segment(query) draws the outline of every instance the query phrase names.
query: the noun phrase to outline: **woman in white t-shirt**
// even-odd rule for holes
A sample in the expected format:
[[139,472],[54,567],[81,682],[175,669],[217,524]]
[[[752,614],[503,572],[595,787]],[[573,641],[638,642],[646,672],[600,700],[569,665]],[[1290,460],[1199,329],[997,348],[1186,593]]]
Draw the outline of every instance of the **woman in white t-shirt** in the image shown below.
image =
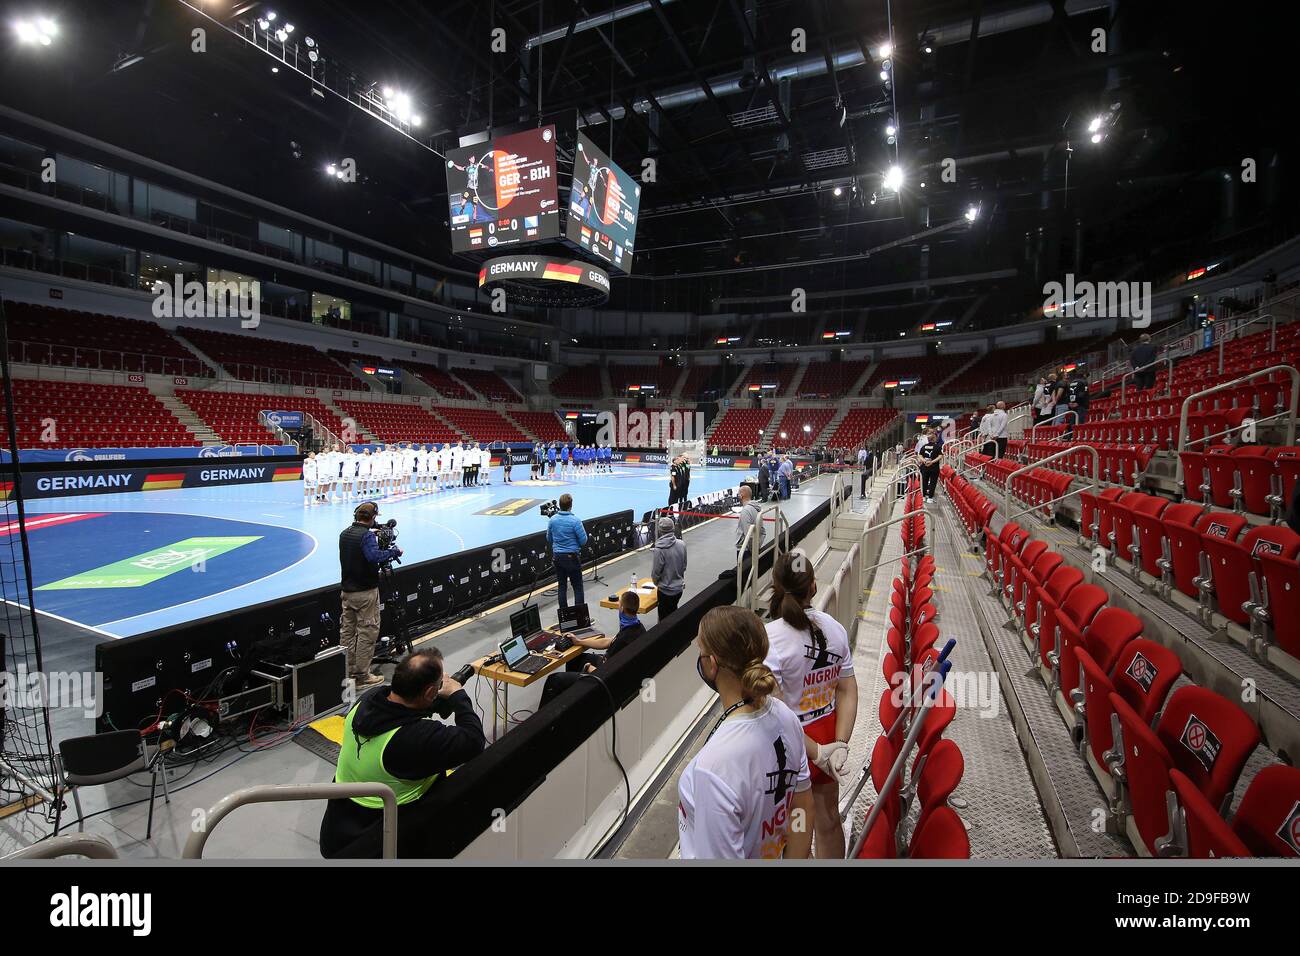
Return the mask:
[[700,621],[696,641],[698,652],[697,668],[702,680],[719,694],[723,711],[707,741],[685,769],[679,783],[679,832],[682,859],[808,858],[811,841],[810,817],[813,811],[806,751],[798,719],[776,694],[777,680],[763,661],[768,652],[767,635],[759,618],[747,609],[729,605],[711,609]]
[[829,615],[810,607],[817,585],[812,561],[802,552],[793,551],[781,557],[774,566],[767,632],[769,648],[765,661],[776,677],[781,697],[796,714],[802,726],[811,772],[814,812],[815,856],[826,859],[842,859],[845,854],[844,836],[839,814],[840,782],[848,782],[848,746],[856,719],[858,693],[847,632],[841,624]]

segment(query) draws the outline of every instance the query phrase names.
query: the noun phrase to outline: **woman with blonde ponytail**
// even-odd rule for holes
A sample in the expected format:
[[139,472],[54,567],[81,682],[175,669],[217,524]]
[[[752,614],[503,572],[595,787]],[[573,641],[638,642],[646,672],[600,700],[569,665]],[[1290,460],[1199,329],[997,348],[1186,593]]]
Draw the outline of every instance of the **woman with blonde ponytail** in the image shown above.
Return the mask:
[[812,561],[800,551],[783,554],[773,568],[769,622],[766,626],[769,648],[764,660],[779,684],[779,695],[800,720],[809,763],[814,810],[815,855],[819,858],[844,858],[846,844],[838,810],[840,785],[848,781],[848,744],[855,726],[858,696],[847,632],[833,617],[811,607],[817,588]]
[[767,634],[754,612],[733,605],[713,608],[701,620],[697,635],[697,671],[704,682],[719,694],[723,710],[704,746],[684,770],[679,785],[679,823],[681,858],[807,858],[811,844],[812,804],[806,751],[798,719],[777,695],[778,681],[764,661],[768,651]]

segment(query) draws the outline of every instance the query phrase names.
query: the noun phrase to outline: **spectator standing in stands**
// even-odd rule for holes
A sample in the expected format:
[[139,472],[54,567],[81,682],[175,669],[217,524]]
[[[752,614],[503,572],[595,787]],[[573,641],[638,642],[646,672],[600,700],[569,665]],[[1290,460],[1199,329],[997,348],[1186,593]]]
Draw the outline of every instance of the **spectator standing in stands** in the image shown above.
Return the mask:
[[1040,380],[1040,384],[1036,389],[1033,403],[1036,413],[1036,424],[1046,423],[1053,416],[1055,409],[1055,395],[1057,388],[1057,375],[1054,371],[1045,378]]
[[[377,687],[364,694],[346,716],[334,780],[339,783],[371,782],[388,784],[396,795],[399,822],[405,807],[416,804],[434,789],[449,771],[480,754],[487,743],[472,701],[459,683],[444,673],[442,654],[435,648],[414,653],[397,665],[391,686]],[[382,819],[382,802],[378,796],[329,800],[320,828],[320,850],[324,858],[335,857]],[[454,720],[454,725],[431,719],[433,715]]]
[[557,574],[559,607],[568,608],[568,586],[572,583],[576,605],[585,603],[580,552],[582,547],[586,545],[588,537],[582,522],[572,514],[572,496],[566,493],[561,495],[558,501],[560,511],[551,517],[548,524],[547,539],[552,551],[554,566]]
[[800,551],[786,553],[774,566],[767,632],[769,647],[765,662],[777,679],[780,696],[800,720],[810,769],[814,808],[815,856],[826,859],[842,859],[845,855],[844,835],[839,813],[840,784],[850,780],[848,744],[856,723],[858,692],[847,631],[835,618],[811,607],[817,588],[812,561]]
[[926,437],[926,443],[918,449],[919,462],[921,470],[923,494],[927,502],[933,501],[939,475],[941,460],[941,449],[932,430],[927,430]]
[[742,548],[746,533],[750,528],[755,528],[754,533],[758,540],[760,550],[763,543],[763,529],[760,509],[757,502],[753,500],[751,488],[747,485],[742,485],[739,492],[740,508],[737,534],[735,541],[735,546],[738,552]]
[[868,448],[864,445],[857,451],[857,463],[861,476],[860,499],[867,499],[867,488],[871,475],[872,457]]
[[1073,434],[1071,424],[1076,416],[1069,414],[1071,410],[1068,396],[1069,391],[1064,372],[1057,380],[1055,389],[1053,393],[1053,424],[1066,426],[1067,430],[1065,437],[1069,437]]
[[1134,373],[1134,384],[1136,388],[1144,390],[1152,388],[1155,384],[1156,370],[1154,366],[1157,359],[1157,349],[1152,343],[1150,335],[1143,333],[1130,353],[1130,363]]
[[652,567],[651,576],[658,593],[658,619],[662,620],[676,610],[681,600],[684,588],[684,577],[688,562],[686,544],[677,536],[675,523],[671,517],[663,516],[658,519],[657,526],[658,535],[652,550]]
[[[553,674],[546,679],[541,698],[541,704],[545,705],[556,696],[580,680],[583,674],[593,673],[645,632],[646,628],[638,619],[640,598],[636,591],[624,590],[619,597],[619,630],[615,636],[594,638],[572,637],[573,643],[586,649],[566,665],[565,672]],[[594,651],[604,651],[600,655]]]
[[719,694],[723,712],[702,748],[683,771],[679,784],[679,828],[682,859],[807,858],[811,849],[812,827],[791,825],[792,820],[813,820],[814,808],[804,735],[798,718],[779,697],[777,679],[764,661],[769,652],[768,636],[757,616],[747,609],[729,605],[713,608],[701,619],[697,636],[697,670],[704,683]]
[[999,401],[995,406],[989,417],[992,421],[989,427],[990,436],[993,440],[996,448],[995,458],[1000,459],[1005,457],[1009,436],[1009,418],[1004,401]]
[[[1077,413],[1077,423],[1084,423],[1087,419],[1090,400],[1086,367],[1079,363],[1071,372],[1071,376],[1066,389],[1066,395],[1069,409]],[[1075,416],[1066,416],[1070,423],[1064,436],[1067,440],[1072,438]]]
[[996,430],[998,423],[995,414],[997,408],[996,404],[990,403],[980,422],[980,432],[983,440],[982,453],[992,458],[997,458]]

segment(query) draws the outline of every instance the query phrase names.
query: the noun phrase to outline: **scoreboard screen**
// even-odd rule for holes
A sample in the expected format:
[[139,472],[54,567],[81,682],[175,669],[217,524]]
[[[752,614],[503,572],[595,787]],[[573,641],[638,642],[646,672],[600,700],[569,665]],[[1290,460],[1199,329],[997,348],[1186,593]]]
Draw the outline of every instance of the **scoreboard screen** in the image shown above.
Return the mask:
[[559,212],[556,167],[555,126],[549,125],[496,138],[488,143],[447,151],[446,166],[452,251],[459,252],[478,251],[559,237]]
[[625,273],[631,272],[641,188],[639,184],[618,167],[580,131],[577,135],[572,184],[565,235],[595,257]]

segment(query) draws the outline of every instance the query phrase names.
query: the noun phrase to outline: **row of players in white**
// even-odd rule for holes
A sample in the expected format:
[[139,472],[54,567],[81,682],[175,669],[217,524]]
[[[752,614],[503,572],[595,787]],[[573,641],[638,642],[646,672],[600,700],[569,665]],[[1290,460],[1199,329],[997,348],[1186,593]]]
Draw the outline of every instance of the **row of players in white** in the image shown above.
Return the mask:
[[436,450],[427,445],[423,447],[395,447],[357,452],[338,449],[311,454],[303,461],[304,504],[382,496],[399,492],[418,493],[488,483],[492,452],[486,447],[467,447],[448,445]]

